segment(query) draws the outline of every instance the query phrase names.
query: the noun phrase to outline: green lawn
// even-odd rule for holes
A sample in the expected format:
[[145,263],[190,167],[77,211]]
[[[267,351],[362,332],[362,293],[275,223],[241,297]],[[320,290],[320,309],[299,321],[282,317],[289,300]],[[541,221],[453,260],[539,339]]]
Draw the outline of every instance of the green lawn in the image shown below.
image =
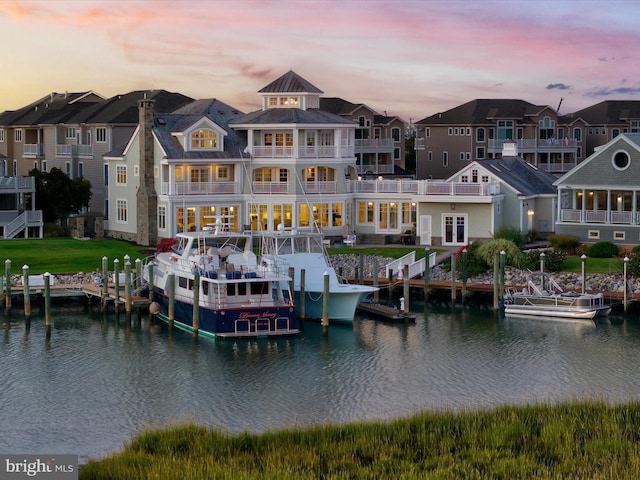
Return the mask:
[[[620,258],[587,258],[586,260],[585,269],[587,273],[623,273],[623,260]],[[570,256],[565,259],[563,270],[568,272],[581,273],[582,269],[582,259],[578,256]]]
[[102,257],[107,256],[109,264],[109,269],[113,269],[113,260],[118,258],[122,266],[124,256],[128,254],[133,265],[137,257],[142,259],[146,256],[144,247],[136,246],[122,241],[103,239],[79,240],[66,237],[56,237],[58,238],[0,240],[0,261],[4,262],[0,270],[0,274],[4,274],[6,259],[11,260],[11,273],[20,274],[24,265],[29,265],[29,274],[39,274],[47,272],[54,274],[62,274],[93,271],[101,269]]

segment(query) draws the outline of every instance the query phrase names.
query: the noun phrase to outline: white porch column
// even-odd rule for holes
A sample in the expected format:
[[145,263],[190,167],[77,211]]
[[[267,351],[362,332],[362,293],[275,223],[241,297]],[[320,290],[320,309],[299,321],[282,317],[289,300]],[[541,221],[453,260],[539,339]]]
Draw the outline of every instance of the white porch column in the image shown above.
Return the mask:
[[611,213],[612,209],[611,200],[611,190],[607,189],[607,206],[606,223],[611,223]]
[[587,192],[583,187],[582,191],[582,195],[581,216],[581,223],[586,223],[586,210],[587,196],[586,198]]

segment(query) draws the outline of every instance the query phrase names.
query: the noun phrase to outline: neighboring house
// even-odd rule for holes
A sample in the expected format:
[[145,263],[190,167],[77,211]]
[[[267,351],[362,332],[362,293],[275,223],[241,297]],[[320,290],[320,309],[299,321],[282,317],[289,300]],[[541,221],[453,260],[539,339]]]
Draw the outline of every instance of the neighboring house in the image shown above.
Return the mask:
[[576,236],[582,242],[593,243],[601,241],[609,241],[622,245],[637,245],[640,241],[640,133],[622,133],[600,147],[577,167],[558,179],[555,183],[558,189],[558,217],[556,225],[556,233]]
[[427,117],[415,123],[417,134],[415,142],[417,179],[442,179],[450,176],[476,159],[500,158],[503,143],[507,140],[515,140],[520,155],[524,160],[546,171],[553,173],[565,173],[583,159],[583,124],[581,120],[560,118],[555,110],[547,106],[538,106],[522,100],[512,99],[477,99],[446,111]]
[[92,184],[92,198],[88,210],[102,215],[107,210],[106,183],[107,174],[102,158],[105,153],[128,140],[138,124],[137,101],[145,96],[156,99],[158,106],[166,111],[171,111],[194,100],[184,95],[158,90],[132,92],[107,99],[92,91],[73,93],[52,93],[18,110],[5,112],[0,115],[0,153],[6,156],[6,172],[10,175],[26,175],[35,168],[45,172],[57,167],[71,178],[85,177]]
[[29,177],[7,176],[5,172],[7,156],[0,154],[0,238],[4,239],[20,237],[29,238],[43,238],[43,222],[42,211],[35,209],[35,177]]
[[618,100],[606,100],[568,115],[564,118],[587,124],[584,134],[585,157],[590,156],[596,148],[608,142],[622,133],[640,133],[640,101]]
[[352,120],[358,123],[355,132],[355,141],[356,171],[359,176],[366,176],[371,175],[371,179],[380,176],[385,178],[396,177],[412,177],[405,169],[405,134],[406,124],[401,118],[394,116],[381,115],[364,104],[355,104],[336,97],[326,98],[320,97],[320,109]]

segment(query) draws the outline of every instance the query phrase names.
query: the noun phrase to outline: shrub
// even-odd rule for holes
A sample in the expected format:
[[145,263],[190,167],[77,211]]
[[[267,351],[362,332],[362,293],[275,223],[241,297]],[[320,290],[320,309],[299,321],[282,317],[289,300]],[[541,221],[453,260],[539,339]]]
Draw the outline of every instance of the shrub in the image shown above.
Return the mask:
[[503,225],[494,232],[493,239],[503,239],[512,241],[519,249],[523,248],[526,242],[526,237],[519,228],[507,225]]
[[462,252],[465,248],[467,251],[467,277],[471,277],[480,274],[487,270],[487,267],[477,253],[479,248],[482,243],[480,242],[475,242],[461,249],[456,256],[457,257],[456,270],[461,276],[463,272],[463,259]]
[[44,224],[43,236],[46,238],[61,237],[66,236],[64,229],[61,225],[54,222],[48,222]]
[[640,253],[640,245],[637,245],[632,248],[631,253]]
[[587,248],[587,256],[594,258],[608,258],[617,257],[619,250],[617,246],[611,242],[606,241],[602,242],[599,242]]
[[521,264],[521,268],[533,271],[538,271],[540,268],[540,254],[545,253],[544,262],[544,267],[546,272],[557,272],[562,271],[566,257],[566,255],[563,251],[550,249],[543,250],[531,250],[525,253]]
[[553,234],[548,236],[548,240],[551,246],[556,250],[560,250],[565,252],[569,254],[573,253],[579,244],[578,238],[570,235]]
[[632,251],[628,256],[629,260],[628,265],[628,274],[635,276],[640,276],[640,248],[636,251]]
[[176,239],[172,238],[167,238],[160,240],[156,246],[156,251],[159,252],[170,252],[173,246],[177,243]]
[[495,253],[499,254],[501,251],[505,251],[506,255],[505,262],[506,264],[518,267],[520,264],[522,256],[522,252],[518,246],[512,241],[504,239],[495,239],[481,244],[478,248],[477,254],[487,267],[493,268]]

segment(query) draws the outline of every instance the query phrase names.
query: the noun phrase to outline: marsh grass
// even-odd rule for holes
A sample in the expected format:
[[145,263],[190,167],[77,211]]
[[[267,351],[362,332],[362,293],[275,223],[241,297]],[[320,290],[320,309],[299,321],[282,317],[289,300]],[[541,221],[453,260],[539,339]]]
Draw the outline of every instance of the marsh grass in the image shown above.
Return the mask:
[[366,478],[383,479],[499,479],[636,478],[640,467],[640,402],[613,406],[600,402],[578,402],[569,404],[501,407],[494,410],[432,413],[426,413],[404,420],[316,427],[255,434],[244,433],[232,435],[192,425],[187,425],[143,433],[132,440],[120,454],[98,461],[91,461],[80,470],[80,479],[319,479]]

